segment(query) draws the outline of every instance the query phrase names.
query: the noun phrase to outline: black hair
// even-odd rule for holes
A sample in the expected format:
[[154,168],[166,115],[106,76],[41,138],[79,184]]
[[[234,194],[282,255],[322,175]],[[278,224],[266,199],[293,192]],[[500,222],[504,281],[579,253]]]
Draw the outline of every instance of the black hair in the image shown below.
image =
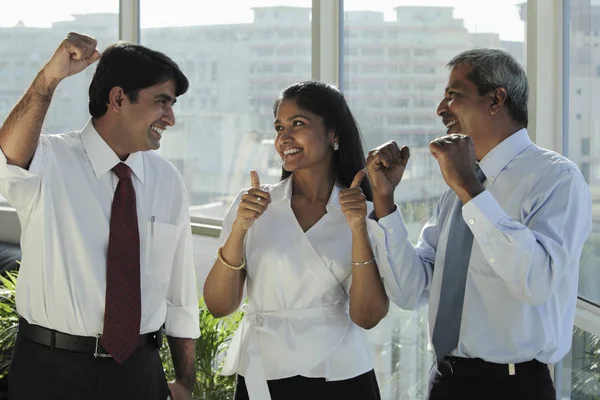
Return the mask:
[[135,103],[140,90],[174,79],[176,87],[176,96],[180,96],[188,90],[189,84],[188,79],[173,60],[164,54],[141,45],[123,41],[119,41],[106,49],[100,58],[89,88],[89,110],[93,119],[101,117],[107,112],[110,92],[116,86],[121,87],[130,101]]

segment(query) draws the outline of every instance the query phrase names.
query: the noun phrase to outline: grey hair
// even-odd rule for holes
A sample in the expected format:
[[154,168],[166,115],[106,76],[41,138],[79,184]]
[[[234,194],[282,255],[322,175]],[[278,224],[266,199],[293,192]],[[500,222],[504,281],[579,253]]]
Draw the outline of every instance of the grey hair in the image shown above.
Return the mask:
[[501,49],[479,48],[465,51],[454,57],[446,66],[451,69],[464,66],[472,68],[467,77],[477,86],[480,96],[498,88],[504,88],[507,93],[506,103],[509,114],[513,120],[527,127],[528,121],[528,110],[527,106],[529,90],[527,77],[523,68],[511,54]]

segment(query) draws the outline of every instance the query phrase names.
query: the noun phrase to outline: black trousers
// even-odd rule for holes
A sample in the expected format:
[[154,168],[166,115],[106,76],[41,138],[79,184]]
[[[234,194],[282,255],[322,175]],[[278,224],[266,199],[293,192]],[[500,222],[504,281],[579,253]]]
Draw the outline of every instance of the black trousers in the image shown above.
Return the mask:
[[138,348],[121,366],[111,358],[94,358],[92,354],[55,349],[21,338],[17,338],[9,374],[9,395],[11,400],[31,400],[35,399],[60,400],[166,400],[169,391],[157,347],[152,343]]
[[[355,400],[381,400],[380,393],[374,371],[369,372],[347,380],[337,381],[327,381],[323,378],[308,378],[301,376],[297,376],[283,379],[267,381],[272,400],[289,400],[296,399],[319,400],[332,400],[336,399]],[[245,377],[238,375],[235,395],[233,400],[249,400],[244,378]]]
[[534,361],[516,365],[514,376],[509,374],[508,365],[504,365],[488,363],[480,359],[455,359],[451,358],[433,366],[430,372],[429,383],[429,400],[481,400],[556,400],[555,389],[547,365]]

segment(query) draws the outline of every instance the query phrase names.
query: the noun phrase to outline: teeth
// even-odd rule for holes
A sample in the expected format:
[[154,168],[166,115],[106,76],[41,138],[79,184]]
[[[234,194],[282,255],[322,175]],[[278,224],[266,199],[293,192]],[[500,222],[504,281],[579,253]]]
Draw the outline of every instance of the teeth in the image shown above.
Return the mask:
[[163,132],[164,134],[165,129],[162,129],[155,126],[152,126],[151,129],[158,133],[158,134],[162,136]]
[[297,153],[301,151],[301,149],[295,148],[294,149],[290,149],[284,150],[284,155],[288,155]]
[[453,120],[449,122],[445,125],[447,129],[448,128],[449,128],[457,123],[457,120]]

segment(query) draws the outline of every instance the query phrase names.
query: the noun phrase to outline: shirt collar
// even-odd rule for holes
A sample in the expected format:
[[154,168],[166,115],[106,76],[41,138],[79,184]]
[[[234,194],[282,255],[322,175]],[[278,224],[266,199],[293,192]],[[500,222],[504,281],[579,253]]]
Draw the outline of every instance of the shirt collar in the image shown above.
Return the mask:
[[514,158],[533,143],[529,138],[527,130],[523,128],[511,135],[492,149],[479,163],[480,168],[482,169],[486,176],[489,185],[493,184],[499,174]]
[[[114,166],[121,162],[119,158],[116,154],[104,140],[96,130],[90,118],[81,133],[81,138],[85,150],[87,154],[97,179],[99,179],[106,173],[112,170]],[[144,180],[144,167],[143,158],[141,152],[131,153],[124,163],[130,167],[136,177],[137,177],[142,184]]]
[[[270,190],[271,200],[272,203],[277,203],[287,199],[291,201],[292,189],[292,178],[290,175],[289,177],[278,183],[272,186]],[[339,210],[342,210],[339,201],[339,192],[342,187],[337,182],[334,186],[328,202],[327,206],[331,206]]]

